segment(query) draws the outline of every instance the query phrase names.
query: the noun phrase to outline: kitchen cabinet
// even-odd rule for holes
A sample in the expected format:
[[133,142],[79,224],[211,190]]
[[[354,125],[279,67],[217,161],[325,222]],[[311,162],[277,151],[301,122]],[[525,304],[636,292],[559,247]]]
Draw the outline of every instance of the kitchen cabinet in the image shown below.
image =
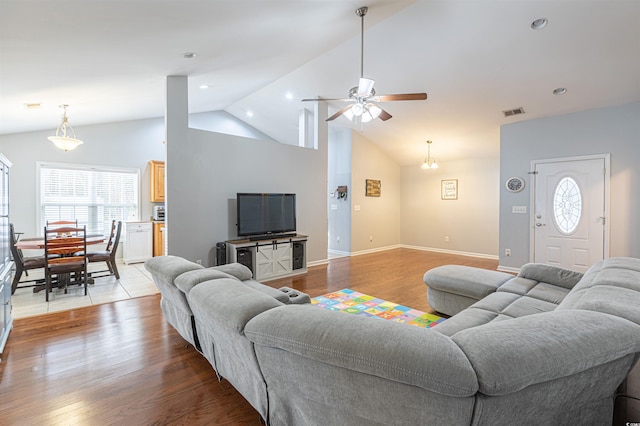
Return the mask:
[[153,256],[163,256],[165,253],[165,247],[164,236],[166,229],[165,222],[161,221],[154,221],[153,224]]
[[150,168],[150,202],[165,202],[165,161],[160,161],[152,160],[149,162]]

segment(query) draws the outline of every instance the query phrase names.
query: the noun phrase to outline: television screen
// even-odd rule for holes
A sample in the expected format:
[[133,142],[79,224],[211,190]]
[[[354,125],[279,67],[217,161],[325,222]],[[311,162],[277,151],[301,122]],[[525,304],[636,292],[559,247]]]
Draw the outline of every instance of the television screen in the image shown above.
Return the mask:
[[296,203],[295,194],[257,193],[237,193],[237,216],[238,236],[246,236],[276,234],[296,231]]

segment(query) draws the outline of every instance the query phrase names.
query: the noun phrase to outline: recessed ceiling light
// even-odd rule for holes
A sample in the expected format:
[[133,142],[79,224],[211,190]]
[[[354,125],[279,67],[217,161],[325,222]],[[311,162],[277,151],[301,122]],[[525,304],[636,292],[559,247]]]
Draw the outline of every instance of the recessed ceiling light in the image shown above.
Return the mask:
[[285,95],[286,99],[291,100],[293,99],[293,94],[291,92],[287,92]]
[[556,95],[562,95],[566,93],[567,91],[567,89],[563,87],[561,87],[553,90],[553,94]]
[[546,18],[538,18],[531,23],[531,29],[538,30],[543,28],[547,25],[548,21],[548,19]]
[[209,87],[209,85],[205,84],[203,84],[198,87],[201,89],[208,89]]
[[252,111],[247,111],[246,115],[249,117],[253,117],[253,115],[254,115]]
[[186,59],[192,59],[196,57],[197,55],[197,53],[193,52],[186,52],[182,54],[182,57]]
[[24,105],[25,109],[30,110],[37,109],[41,108],[41,104],[39,103],[25,103]]

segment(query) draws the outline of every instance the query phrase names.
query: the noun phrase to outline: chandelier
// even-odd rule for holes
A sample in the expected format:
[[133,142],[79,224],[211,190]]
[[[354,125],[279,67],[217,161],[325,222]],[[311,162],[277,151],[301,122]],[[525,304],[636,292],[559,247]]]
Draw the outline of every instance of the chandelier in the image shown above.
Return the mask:
[[421,166],[422,169],[435,169],[439,167],[435,160],[431,158],[430,153],[430,147],[433,141],[429,140],[425,142],[428,144],[428,155]]

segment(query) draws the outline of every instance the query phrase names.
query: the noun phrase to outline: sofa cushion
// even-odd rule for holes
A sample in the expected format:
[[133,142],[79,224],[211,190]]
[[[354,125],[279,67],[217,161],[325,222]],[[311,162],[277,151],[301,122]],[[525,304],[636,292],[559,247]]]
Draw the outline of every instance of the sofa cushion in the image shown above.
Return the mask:
[[564,287],[520,277],[515,277],[502,285],[498,290],[498,292],[507,292],[529,297],[552,303],[558,305],[566,296],[570,290]]
[[[247,337],[256,344],[256,352],[260,352],[259,345],[296,354],[301,357],[321,363],[336,366],[333,373],[339,376],[344,369],[351,370],[415,386],[441,394],[457,397],[472,397],[477,390],[476,376],[467,359],[450,338],[429,330],[388,321],[373,319],[322,309],[312,305],[288,305],[265,312],[252,319],[247,325],[245,331]],[[313,375],[313,371],[303,371],[305,375]],[[331,381],[331,377],[325,377],[323,381]]]
[[594,264],[585,274],[583,278],[559,306],[557,310],[574,309],[582,309],[603,312],[618,316],[640,324],[640,265],[640,259],[630,258],[611,258]]
[[583,274],[581,273],[565,269],[554,266],[537,263],[529,263],[522,266],[518,275],[520,277],[529,279],[535,281],[547,283],[571,290],[582,278]]
[[458,265],[445,265],[429,270],[424,274],[423,281],[429,288],[463,296],[478,300],[494,292],[505,282],[512,278],[513,275],[501,272],[469,267]]
[[574,310],[550,312],[538,315],[531,315],[506,321],[494,322],[457,333],[452,338],[467,356],[477,374],[480,392],[489,395],[504,395],[518,391],[532,385],[576,374],[626,357],[625,368],[630,368],[635,359],[634,354],[640,350],[640,326],[624,319],[597,312]]
[[492,322],[521,317],[538,313],[552,311],[556,309],[557,305],[543,300],[508,292],[497,292],[491,294],[459,313],[434,327],[434,330],[449,336],[452,336],[459,332],[468,328],[477,327]]
[[233,276],[242,281],[248,280],[252,279],[253,275],[251,270],[246,266],[236,262],[237,263],[233,263],[216,266],[209,268],[210,269],[218,270],[224,272]]

